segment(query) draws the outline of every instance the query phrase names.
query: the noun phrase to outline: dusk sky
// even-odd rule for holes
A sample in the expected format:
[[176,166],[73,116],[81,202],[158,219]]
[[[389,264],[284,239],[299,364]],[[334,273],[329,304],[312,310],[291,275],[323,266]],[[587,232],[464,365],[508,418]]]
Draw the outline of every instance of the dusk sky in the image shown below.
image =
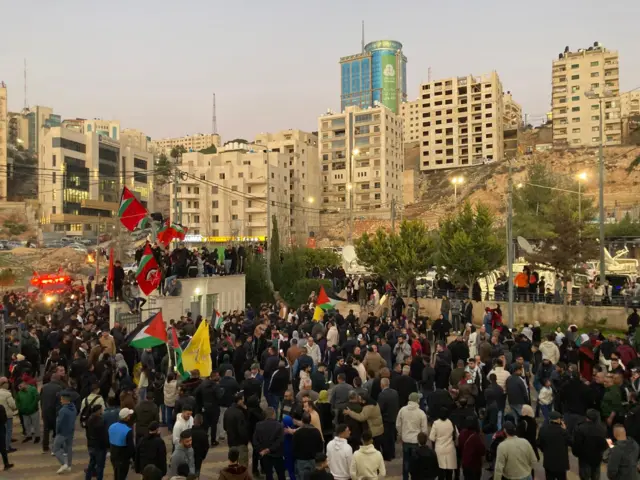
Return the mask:
[[34,1],[0,0],[3,44],[0,48],[0,77],[9,87],[9,109],[16,112],[23,107],[23,59],[28,59],[28,104],[50,106],[63,117],[119,119],[123,128],[137,128],[153,138],[211,132],[212,93],[216,92],[218,129],[224,140],[240,137],[251,139],[260,132],[294,128],[317,131],[317,117],[329,108],[340,109],[339,57],[360,52],[361,20],[365,21],[366,41],[390,39],[402,42],[407,59],[409,99],[414,100],[431,66],[433,79],[498,71],[503,84],[531,117],[539,118],[550,109],[551,61],[568,45],[573,50],[589,47],[595,40],[620,53],[622,91],[640,87],[640,2],[636,0],[595,1],[591,0],[541,0],[537,2],[506,0],[433,1],[429,0],[327,0],[323,2],[283,0],[259,1],[240,0],[226,1],[113,0],[105,3],[84,0]]

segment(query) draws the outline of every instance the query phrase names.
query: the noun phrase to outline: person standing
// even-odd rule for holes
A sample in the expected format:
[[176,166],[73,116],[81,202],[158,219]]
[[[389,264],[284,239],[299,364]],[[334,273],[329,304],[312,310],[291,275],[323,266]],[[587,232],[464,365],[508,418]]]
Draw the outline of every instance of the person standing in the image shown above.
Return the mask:
[[233,400],[233,404],[225,410],[223,421],[223,426],[227,436],[227,440],[229,448],[234,448],[240,453],[238,462],[245,467],[249,467],[249,455],[248,444],[250,440],[249,433],[248,411],[244,401],[244,394],[238,391]]
[[6,411],[4,406],[0,404],[0,454],[2,457],[5,472],[10,469],[15,465],[9,463],[7,450],[6,447],[6,430],[7,416]]
[[422,432],[426,434],[428,430],[427,416],[418,406],[419,396],[416,392],[409,395],[408,404],[400,409],[396,421],[396,427],[398,435],[402,441],[403,451],[403,480],[409,480],[411,458],[418,447],[418,434]]
[[37,388],[23,381],[19,386],[16,396],[16,405],[18,410],[24,421],[24,427],[26,435],[22,442],[25,443],[34,439],[34,443],[40,443],[40,423],[39,400],[39,396]]
[[135,431],[136,445],[144,436],[148,435],[149,427],[153,422],[159,422],[159,411],[154,399],[155,392],[151,391],[148,391],[145,398],[138,403],[135,408]]
[[111,425],[108,430],[110,449],[110,456],[115,480],[126,480],[129,470],[131,460],[135,454],[135,450],[132,423],[132,418],[134,411],[128,408],[122,408],[119,414],[119,421]]
[[377,480],[386,476],[386,470],[384,460],[381,453],[373,446],[373,437],[370,431],[365,431],[362,436],[363,446],[357,451],[353,455],[350,467],[351,480],[363,480],[361,479]]
[[445,407],[441,407],[438,418],[433,424],[428,438],[433,442],[435,451],[438,458],[438,462],[440,470],[440,478],[448,480],[452,480],[454,472],[458,470],[457,456],[456,449],[458,437],[458,432],[456,427],[449,418],[449,410]]
[[529,403],[529,396],[527,384],[523,376],[523,367],[517,363],[512,374],[506,379],[506,392],[509,405],[517,420],[522,414],[522,406]]
[[328,460],[327,455],[323,453],[316,454],[315,463],[315,470],[308,475],[308,480],[334,480],[333,475],[329,472],[327,472],[328,464]]
[[75,407],[71,400],[72,392],[68,390],[60,392],[60,397],[61,407],[57,415],[56,422],[56,434],[53,445],[53,453],[58,461],[61,465],[57,472],[59,474],[70,471],[72,463],[72,450],[77,412]]
[[399,410],[399,399],[398,392],[389,388],[390,382],[388,378],[380,379],[381,391],[378,397],[378,403],[382,415],[383,425],[382,453],[385,461],[392,461],[395,457],[396,421]]
[[600,416],[598,411],[594,409],[589,409],[586,413],[586,421],[578,425],[575,430],[572,445],[572,454],[578,458],[580,479],[583,480],[598,480],[600,477],[600,471],[602,460],[604,453],[608,448],[606,427],[600,422]]
[[336,428],[336,434],[333,440],[330,441],[327,446],[327,456],[330,471],[335,480],[349,480],[351,473],[350,471],[353,452],[352,448],[348,442],[351,432],[346,424],[339,424]]
[[13,431],[13,418],[17,411],[15,400],[12,395],[10,388],[8,377],[0,377],[0,406],[4,407],[6,415],[6,422],[4,423],[5,437],[5,444],[8,454],[17,451],[12,446],[11,442]]
[[167,476],[171,478],[178,475],[179,468],[184,464],[188,466],[189,474],[194,476],[195,472],[195,463],[194,452],[192,446],[192,438],[191,429],[187,429],[180,433],[179,443],[175,447],[175,449],[171,456],[169,470]]
[[566,479],[566,473],[569,469],[569,437],[560,413],[556,412],[552,412],[550,416],[550,420],[548,424],[542,426],[538,438],[538,444],[543,454],[544,458],[543,464],[545,471],[546,478],[550,480],[562,480]]
[[85,480],[91,480],[94,475],[99,480],[103,480],[106,457],[109,444],[108,439],[108,435],[103,416],[103,406],[99,404],[95,404],[91,409],[91,413],[86,423],[86,436],[89,455],[89,463],[86,471]]
[[616,442],[610,453],[607,468],[607,476],[609,480],[632,480],[638,478],[637,469],[637,464],[639,453],[639,447],[635,440],[627,437],[625,426],[618,424],[613,427],[613,432]]
[[485,443],[479,428],[477,417],[472,416],[465,418],[466,427],[461,431],[459,439],[460,453],[462,468],[465,480],[481,480],[482,476],[482,467],[486,451]]
[[137,473],[142,473],[147,465],[154,465],[161,471],[163,476],[167,474],[167,464],[166,460],[167,454],[166,445],[160,434],[160,427],[158,422],[152,422],[149,426],[147,435],[136,445],[135,468]]
[[296,478],[303,479],[314,470],[316,454],[323,452],[324,444],[321,433],[316,428],[311,425],[311,415],[306,411],[302,416],[302,426],[294,431],[292,439],[293,451],[293,456],[295,463],[295,472]]
[[194,459],[196,472],[196,476],[200,476],[201,466],[208,453],[210,446],[208,433],[205,427],[203,417],[200,413],[194,416],[194,425],[191,430],[192,434],[192,442],[194,453]]
[[193,410],[190,405],[186,405],[182,410],[177,416],[176,421],[174,425],[172,436],[173,445],[175,446],[180,443],[180,436],[181,432],[192,428],[194,420],[192,416]]
[[247,468],[239,463],[238,461],[240,454],[236,448],[230,448],[228,454],[229,465],[220,471],[219,480],[251,480],[251,476]]
[[273,470],[275,470],[279,480],[285,480],[284,447],[284,429],[282,423],[278,422],[275,417],[275,410],[271,407],[265,408],[265,420],[257,422],[253,438],[253,448],[257,450],[261,458],[261,465],[267,480],[273,480]]
[[506,438],[499,445],[497,449],[493,480],[500,480],[505,479],[510,480],[531,480],[531,473],[537,461],[535,454],[531,446],[527,440],[516,436],[516,427],[512,422],[506,421],[503,428]]

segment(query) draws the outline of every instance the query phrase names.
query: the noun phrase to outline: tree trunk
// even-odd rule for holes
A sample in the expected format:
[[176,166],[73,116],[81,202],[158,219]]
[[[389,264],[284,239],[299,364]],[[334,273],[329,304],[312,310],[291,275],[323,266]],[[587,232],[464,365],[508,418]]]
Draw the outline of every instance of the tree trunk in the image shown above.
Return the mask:
[[469,278],[469,293],[468,293],[470,301],[471,300],[473,300],[473,287],[475,283],[475,278]]

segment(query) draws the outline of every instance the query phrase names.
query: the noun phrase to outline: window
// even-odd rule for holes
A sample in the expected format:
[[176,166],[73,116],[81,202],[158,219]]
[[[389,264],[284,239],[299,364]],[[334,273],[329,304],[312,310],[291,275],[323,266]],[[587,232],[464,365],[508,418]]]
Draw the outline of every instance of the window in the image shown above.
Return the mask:
[[580,121],[580,117],[573,117],[572,119],[572,123],[579,123]]
[[213,215],[212,218],[212,223],[218,223],[219,221],[219,215]]
[[218,186],[212,186],[211,189],[211,194],[218,194]]
[[580,65],[578,64],[572,64],[571,67],[571,69],[578,69]]
[[200,220],[199,215],[194,215],[194,223],[200,223]]
[[599,77],[599,72],[592,72],[591,75],[592,78]]
[[52,166],[55,167],[56,165],[56,155],[53,155],[52,158]]
[[592,142],[595,143],[599,142],[599,137],[592,137]]
[[199,208],[199,201],[195,201],[193,202],[194,204],[194,208],[197,209]]
[[83,153],[86,153],[86,145],[81,143],[58,137],[52,138],[52,148],[63,148]]
[[580,107],[578,106],[574,106],[576,107],[572,107],[571,111],[573,112],[577,112],[580,111]]
[[232,200],[231,205],[233,206],[237,206],[238,204],[238,200]]
[[213,201],[212,202],[212,208],[219,208],[219,201],[215,200]]
[[194,194],[199,194],[199,187],[194,187]]
[[579,80],[579,75],[572,75],[571,80]]
[[232,220],[238,220],[238,216],[237,214],[233,214],[232,216]]
[[595,67],[599,66],[599,61],[594,61],[593,62],[592,61],[590,65],[591,67]]
[[226,179],[225,178],[225,173],[220,173],[219,175],[219,179],[222,180]]
[[596,116],[591,116],[591,120],[594,121],[599,121],[599,117],[600,119],[599,115],[594,115]]
[[236,191],[238,190],[238,186],[235,185],[234,184],[231,188],[232,191]]
[[593,127],[592,128],[592,132],[599,132],[600,128],[599,130],[599,126],[595,126]]
[[580,128],[573,128],[572,131],[572,133],[577,134],[578,134],[582,131],[581,130]]
[[591,85],[591,89],[595,89],[599,88],[599,83],[592,83]]
[[139,169],[146,170],[148,169],[148,164],[147,160],[136,158],[134,156],[134,167]]
[[591,105],[591,110],[599,110],[599,106],[598,104],[595,104]]
[[243,178],[244,174],[244,172],[239,172],[238,174],[238,178]]
[[56,172],[53,172],[52,177],[52,183],[55,184],[56,184]]
[[580,86],[572,86],[571,88],[571,92],[574,93],[578,92],[580,90]]
[[570,99],[573,101],[578,101],[580,100],[580,96],[574,96]]

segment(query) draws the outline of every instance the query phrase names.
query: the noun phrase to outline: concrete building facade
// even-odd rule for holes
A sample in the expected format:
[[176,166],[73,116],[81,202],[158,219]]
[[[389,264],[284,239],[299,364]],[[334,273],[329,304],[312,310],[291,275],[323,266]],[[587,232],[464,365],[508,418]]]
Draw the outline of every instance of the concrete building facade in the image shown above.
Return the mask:
[[317,231],[320,224],[319,217],[322,183],[320,175],[321,168],[318,153],[318,138],[316,134],[295,130],[287,130],[276,133],[263,133],[256,136],[254,143],[260,146],[265,146],[270,152],[288,154],[289,180],[289,227],[293,238],[300,243],[305,242],[310,233]]
[[421,117],[420,108],[421,103],[419,99],[413,101],[401,103],[400,114],[403,120],[403,139],[404,143],[419,141],[422,132],[420,118]]
[[127,185],[150,211],[154,212],[153,195],[155,178],[148,172],[153,169],[152,153],[122,146],[118,141],[94,132],[82,133],[62,127],[43,128],[39,150],[39,163],[38,196],[41,208],[41,223],[44,232],[62,232],[73,235],[96,235],[115,225],[122,186]]
[[214,145],[217,147],[221,147],[221,137],[217,134],[207,134],[197,133],[199,134],[189,135],[181,137],[156,139],[151,141],[151,149],[158,154],[162,153],[169,155],[172,148],[182,146],[189,152],[196,152]]
[[420,111],[421,131],[420,139],[421,145],[420,170],[425,171],[460,167],[503,159],[504,139],[504,116],[503,89],[498,75],[495,71],[488,74],[476,76],[453,77],[434,81],[421,85]]
[[504,129],[507,130],[516,129],[521,127],[523,123],[523,114],[521,105],[514,100],[510,91],[503,93],[503,100],[504,112],[503,119]]
[[349,209],[355,212],[367,210],[388,209],[392,202],[402,203],[404,150],[403,137],[403,118],[384,106],[372,108],[349,107],[342,113],[329,113],[319,118],[319,153],[322,169],[322,196],[321,209],[329,211],[337,211]]
[[407,99],[407,86],[406,67],[407,59],[402,52],[402,43],[391,40],[379,40],[364,45],[361,53],[340,58],[341,78],[341,110],[343,111],[350,106],[357,106],[361,108],[373,107],[382,104],[395,113],[399,113],[401,104]]
[[625,118],[640,115],[640,90],[638,90],[622,93],[620,97],[621,105],[621,114],[622,118]]
[[[215,154],[187,153],[183,155],[180,170],[185,173],[181,176],[177,189],[177,198],[182,212],[177,221],[188,228],[190,237],[216,238],[245,237],[263,240],[268,237],[271,220],[267,215],[276,215],[281,240],[290,235],[290,193],[289,163],[290,157],[288,153],[270,151],[262,145],[250,144],[227,144],[224,151]],[[176,197],[171,188],[171,206]],[[294,208],[294,215],[303,215],[300,210]]]
[[7,201],[7,183],[8,175],[7,152],[7,144],[9,132],[8,125],[8,106],[7,102],[8,98],[7,88],[4,82],[0,81],[0,201]]
[[619,83],[619,61],[618,52],[608,50],[597,42],[591,47],[571,52],[568,47],[553,61],[552,74],[553,145],[557,148],[597,147],[600,141],[600,105],[597,99],[588,98],[585,94],[592,91],[599,95],[611,95],[603,100],[602,110],[604,130],[603,137],[605,145],[619,145],[621,141],[621,107]]

